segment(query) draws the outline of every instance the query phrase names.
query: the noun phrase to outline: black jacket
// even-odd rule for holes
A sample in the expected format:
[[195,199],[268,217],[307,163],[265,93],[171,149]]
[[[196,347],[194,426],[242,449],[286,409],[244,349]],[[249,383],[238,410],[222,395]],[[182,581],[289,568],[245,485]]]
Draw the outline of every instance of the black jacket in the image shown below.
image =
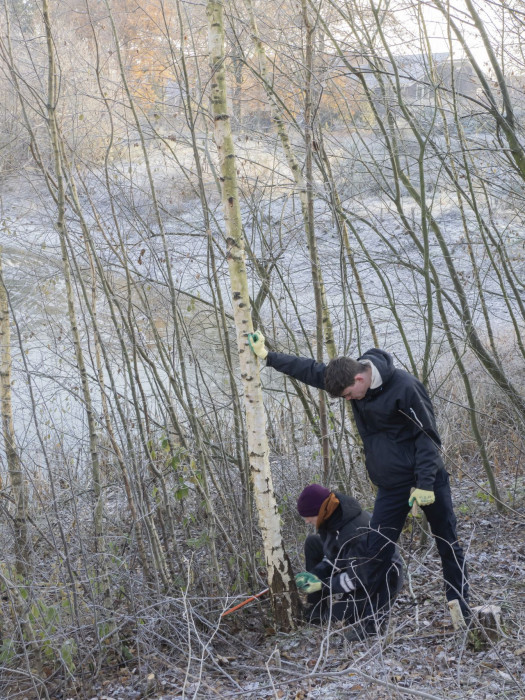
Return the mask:
[[[367,539],[371,514],[362,510],[357,500],[340,492],[334,492],[340,503],[334,512],[319,528],[318,534],[322,540],[324,559],[311,571],[331,588],[331,593],[350,593],[354,596],[356,591],[371,583],[368,579],[368,573]],[[401,572],[401,560],[397,546],[392,560],[394,564],[398,564]]]
[[[432,491],[437,471],[444,468],[440,452],[441,441],[437,430],[433,408],[426,389],[417,378],[405,371],[394,367],[392,357],[382,349],[370,349],[359,360],[369,360],[377,367],[383,382],[378,388],[369,390],[363,399],[351,401],[356,424],[364,445],[366,468],[373,483],[386,489],[406,485]],[[313,387],[324,389],[326,365],[313,360],[269,351],[266,364]]]
[[370,514],[362,510],[357,500],[347,495],[334,492],[340,503],[334,512],[319,528],[318,533],[322,541],[324,558],[314,569],[313,573],[330,586],[333,593],[349,593],[356,587],[355,580],[359,578],[366,560],[367,536],[370,520]]

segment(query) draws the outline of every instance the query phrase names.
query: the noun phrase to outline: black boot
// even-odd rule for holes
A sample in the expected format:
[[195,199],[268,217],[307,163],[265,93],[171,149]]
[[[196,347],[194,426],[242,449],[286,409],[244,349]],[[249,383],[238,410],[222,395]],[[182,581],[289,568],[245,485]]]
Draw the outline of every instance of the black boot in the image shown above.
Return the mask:
[[350,642],[362,641],[368,637],[376,635],[378,633],[378,629],[374,620],[371,619],[367,620],[359,621],[344,631],[344,636],[347,641]]

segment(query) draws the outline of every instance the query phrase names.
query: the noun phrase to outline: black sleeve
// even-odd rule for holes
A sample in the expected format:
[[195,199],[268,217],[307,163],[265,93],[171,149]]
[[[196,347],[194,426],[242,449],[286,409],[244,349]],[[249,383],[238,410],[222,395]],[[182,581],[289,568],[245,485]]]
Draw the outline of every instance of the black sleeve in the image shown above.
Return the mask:
[[443,466],[440,449],[441,443],[437,429],[431,400],[422,384],[415,382],[413,386],[407,391],[402,411],[414,435],[416,488],[433,491],[435,478],[438,471]]
[[366,536],[367,530],[363,528],[359,528],[342,547],[336,562],[337,567],[331,577],[330,581],[325,581],[325,585],[329,585],[332,593],[343,593],[348,594],[357,589],[363,587],[363,579],[368,558],[365,554]]
[[310,386],[321,389],[325,389],[325,377],[326,365],[323,363],[317,363],[314,359],[300,357],[274,352],[269,352],[266,361],[267,366],[271,367]]
[[334,572],[334,566],[326,557],[312,569],[311,573],[315,574],[317,577],[323,581],[330,579]]

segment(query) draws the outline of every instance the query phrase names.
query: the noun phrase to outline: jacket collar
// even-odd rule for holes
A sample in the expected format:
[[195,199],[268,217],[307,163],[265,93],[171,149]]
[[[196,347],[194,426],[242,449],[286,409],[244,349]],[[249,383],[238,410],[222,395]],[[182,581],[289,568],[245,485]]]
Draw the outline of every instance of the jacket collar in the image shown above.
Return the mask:
[[381,375],[379,371],[372,361],[367,359],[361,360],[362,364],[366,364],[371,367],[372,373],[370,389],[373,390],[378,388],[382,385],[383,381]]

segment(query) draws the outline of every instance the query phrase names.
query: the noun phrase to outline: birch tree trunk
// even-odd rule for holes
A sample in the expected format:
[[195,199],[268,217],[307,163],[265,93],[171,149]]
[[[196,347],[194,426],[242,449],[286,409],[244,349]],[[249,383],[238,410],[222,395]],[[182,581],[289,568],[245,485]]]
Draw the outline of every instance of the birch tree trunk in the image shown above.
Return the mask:
[[14,524],[15,565],[17,574],[24,579],[29,575],[29,545],[27,515],[27,488],[24,482],[20,458],[15,443],[11,395],[11,353],[8,298],[2,271],[2,250],[0,246],[0,399],[2,418],[2,429],[8,469],[15,507],[13,520]]
[[[31,572],[28,521],[28,491],[24,482],[21,462],[16,446],[12,411],[11,388],[11,346],[9,316],[9,301],[2,268],[2,248],[0,245],[0,400],[2,419],[2,429],[9,475],[15,509],[13,520],[14,527],[15,567],[17,575],[24,585],[30,578]],[[0,569],[0,585],[3,595],[7,595],[11,603],[15,617],[18,620],[24,641],[33,651],[33,666],[37,674],[41,674],[42,664],[41,649],[28,614],[28,602],[27,587],[25,597],[22,593],[22,588],[18,583],[14,584],[6,579]],[[0,646],[3,639],[3,630],[0,622]]]
[[247,340],[247,334],[253,331],[247,274],[245,264],[244,242],[237,184],[235,154],[227,103],[227,96],[224,63],[224,39],[223,8],[221,0],[208,0],[207,5],[209,50],[212,70],[211,97],[215,131],[215,139],[219,155],[222,201],[225,220],[228,261],[241,374],[243,385],[250,467],[264,548],[269,584],[276,624],[281,630],[288,630],[294,627],[294,621],[299,609],[299,600],[292,574],[291,564],[284,550],[279,516],[275,499],[269,462],[269,454],[264,407],[258,360],[250,351]]

